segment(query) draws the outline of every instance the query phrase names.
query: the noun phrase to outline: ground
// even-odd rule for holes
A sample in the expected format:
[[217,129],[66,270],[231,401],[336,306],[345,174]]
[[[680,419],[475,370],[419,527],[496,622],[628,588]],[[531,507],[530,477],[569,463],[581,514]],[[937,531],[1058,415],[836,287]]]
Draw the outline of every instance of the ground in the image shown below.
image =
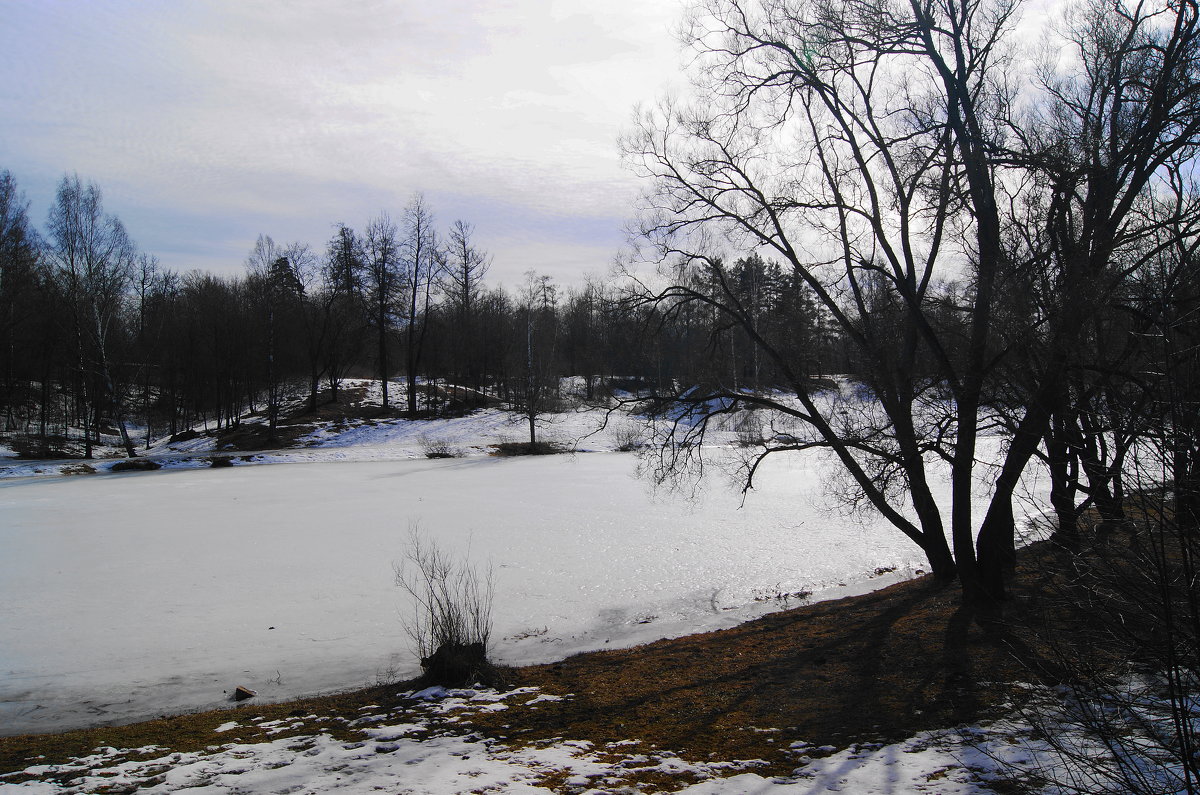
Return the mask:
[[[489,708],[434,709],[412,696],[415,686],[400,684],[277,705],[246,704],[219,712],[182,716],[143,724],[53,735],[0,738],[0,769],[11,783],[55,780],[43,772],[56,763],[88,756],[97,748],[156,748],[146,754],[161,761],[164,755],[201,753],[215,743],[240,742],[248,747],[289,737],[311,738],[315,726],[329,732],[327,742],[362,743],[361,727],[403,724],[405,738],[455,738],[488,747],[492,758],[567,746],[602,768],[613,792],[618,785],[645,791],[673,791],[702,781],[714,791],[737,791],[751,781],[805,782],[825,770],[820,759],[843,755],[885,766],[896,763],[871,757],[878,749],[904,747],[906,755],[927,751],[932,742],[903,742],[924,732],[996,719],[1009,712],[1020,689],[1004,683],[1023,681],[1030,672],[1013,651],[1023,646],[1016,623],[989,623],[987,632],[960,608],[957,588],[938,585],[927,576],[868,594],[775,613],[731,629],[660,641],[630,649],[581,654],[553,664],[506,669],[501,691],[515,695],[490,697]],[[575,794],[583,789],[561,759],[556,764],[528,762],[532,783],[549,791]],[[962,744],[946,758],[959,776],[952,792],[1010,791],[1003,776],[986,785],[957,762],[970,747]],[[1034,593],[1023,585],[1008,612],[1014,620]],[[1037,568],[1052,551],[1038,547],[1023,554]],[[944,783],[945,771],[934,768],[912,779]],[[80,769],[67,768],[62,783],[80,779]],[[34,763],[43,774],[22,773]],[[394,742],[378,754],[395,752]],[[97,764],[114,764],[102,754]],[[717,786],[728,775],[729,789]]]

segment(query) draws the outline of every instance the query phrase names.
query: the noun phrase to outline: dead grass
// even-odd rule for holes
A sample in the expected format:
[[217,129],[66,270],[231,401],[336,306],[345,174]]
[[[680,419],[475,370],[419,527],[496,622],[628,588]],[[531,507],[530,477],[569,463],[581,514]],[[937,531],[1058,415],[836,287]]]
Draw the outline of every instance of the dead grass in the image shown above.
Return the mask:
[[841,748],[855,742],[899,740],[920,731],[976,720],[1012,694],[1003,683],[1027,677],[1013,656],[1011,640],[1003,630],[986,632],[959,608],[957,589],[939,587],[927,579],[893,586],[879,593],[784,611],[730,630],[658,642],[634,649],[581,655],[556,664],[515,670],[515,683],[575,697],[541,705],[539,711],[505,718],[511,729],[482,725],[496,735],[528,741],[559,736],[602,744],[632,737],[692,759],[764,759],[776,773],[788,773],[795,765],[787,747],[798,741]]
[[[198,751],[216,743],[252,741],[267,738],[266,730],[247,725],[223,734],[214,734],[216,727],[230,721],[248,723],[258,717],[267,722],[307,715],[359,717],[361,707],[372,704],[395,703],[398,687],[381,686],[358,691],[277,704],[244,703],[222,710],[173,716],[124,726],[103,727],[53,734],[0,737],[0,773],[20,770],[32,764],[62,763],[72,757],[83,756],[100,747],[135,748],[154,746],[178,752]],[[358,739],[347,733],[343,738],[336,733],[343,724],[331,722],[321,727],[342,739]],[[310,725],[307,730],[290,733],[295,734],[311,734],[313,730]],[[271,735],[272,739],[289,735],[283,732]]]

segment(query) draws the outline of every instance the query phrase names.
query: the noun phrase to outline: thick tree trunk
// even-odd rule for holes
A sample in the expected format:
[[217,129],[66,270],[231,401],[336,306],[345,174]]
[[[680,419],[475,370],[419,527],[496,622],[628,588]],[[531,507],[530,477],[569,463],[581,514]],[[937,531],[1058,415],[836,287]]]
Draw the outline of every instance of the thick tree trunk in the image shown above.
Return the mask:
[[1075,507],[1076,487],[1070,471],[1071,458],[1062,426],[1064,421],[1057,414],[1052,422],[1051,430],[1046,439],[1046,443],[1051,481],[1050,503],[1055,513],[1056,535],[1065,540],[1075,540],[1078,536],[1078,517]]
[[1011,443],[978,534],[976,546],[979,577],[985,599],[1001,600],[1006,598],[1005,579],[1015,570],[1016,562],[1015,540],[1015,520],[1012,501],[1022,474],[1040,442],[1048,418],[1044,409],[1035,406],[1030,408],[1018,429]]
[[118,417],[117,422],[119,433],[128,458],[135,458],[137,455],[134,444],[128,432],[125,422],[123,418]]
[[930,566],[932,576],[938,581],[944,583],[953,582],[958,576],[958,568],[943,534],[940,540],[930,539],[930,543],[922,548]]
[[1176,523],[1181,532],[1191,534],[1200,530],[1200,454],[1184,445],[1177,445],[1172,462],[1172,473],[1174,482]]

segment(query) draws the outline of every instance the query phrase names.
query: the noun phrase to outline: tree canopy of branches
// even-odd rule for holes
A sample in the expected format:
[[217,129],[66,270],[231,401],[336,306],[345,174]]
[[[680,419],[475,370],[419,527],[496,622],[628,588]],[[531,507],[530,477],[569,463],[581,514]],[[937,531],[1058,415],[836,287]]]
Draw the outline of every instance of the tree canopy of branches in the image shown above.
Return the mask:
[[[960,579],[968,603],[986,606],[1004,597],[1004,575],[1014,560],[1013,498],[1022,474],[1049,436],[1062,496],[1068,500],[1072,463],[1086,459],[1088,500],[1099,503],[1120,469],[1111,434],[1086,408],[1120,390],[1137,392],[1134,287],[1145,270],[1173,249],[1192,250],[1197,207],[1190,175],[1200,121],[1197,8],[1192,4],[1091,0],[1073,7],[1064,41],[1073,57],[1049,60],[1030,75],[1018,68],[1014,2],[943,0],[709,0],[696,7],[686,38],[695,49],[698,95],[691,103],[667,102],[643,113],[623,144],[628,160],[648,181],[640,223],[641,256],[661,269],[632,299],[679,318],[698,310],[723,319],[712,327],[753,344],[755,368],[767,361],[791,397],[745,388],[734,373],[715,373],[707,387],[668,396],[697,415],[661,452],[661,475],[675,468],[714,415],[739,404],[767,406],[800,420],[810,432],[762,451],[820,447],[837,459],[858,495],[923,549],[936,576]],[[747,260],[726,261],[740,252],[761,252],[803,287],[803,299],[836,328],[878,410],[856,411],[813,395],[806,359],[789,330],[763,323],[762,296]],[[979,473],[979,435],[1001,427],[1009,438],[982,518],[973,509],[971,488]],[[939,506],[932,485],[941,466],[949,470],[951,502]]]

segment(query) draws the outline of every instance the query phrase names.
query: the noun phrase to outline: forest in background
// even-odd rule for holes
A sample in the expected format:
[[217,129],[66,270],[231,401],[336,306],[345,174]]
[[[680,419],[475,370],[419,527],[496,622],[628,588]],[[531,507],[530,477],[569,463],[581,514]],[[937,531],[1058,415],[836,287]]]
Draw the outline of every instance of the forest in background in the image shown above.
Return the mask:
[[[692,307],[677,313],[638,299],[632,285],[593,282],[563,286],[530,270],[519,288],[490,287],[485,279],[491,260],[465,220],[439,230],[432,209],[418,194],[396,219],[383,212],[357,230],[339,222],[325,244],[281,243],[261,234],[248,255],[242,276],[163,270],[153,255],[140,251],[118,217],[105,211],[100,188],[73,175],[62,178],[44,229],[37,229],[13,174],[3,170],[0,175],[0,401],[4,430],[24,437],[32,452],[48,457],[60,454],[66,435],[81,434],[87,456],[102,433],[120,434],[131,457],[139,444],[204,423],[219,429],[237,424],[245,413],[265,410],[273,427],[283,395],[307,391],[310,408],[337,399],[340,381],[349,376],[375,377],[384,382],[384,404],[398,416],[422,417],[461,409],[460,401],[438,400],[445,390],[419,389],[418,384],[459,385],[491,396],[516,410],[542,412],[553,406],[562,376],[584,376],[589,399],[615,384],[636,391],[671,391],[700,383],[727,383],[755,389],[780,381],[778,372],[759,357],[748,335],[712,308]],[[735,290],[759,318],[792,341],[793,352],[814,375],[848,368],[838,335],[823,322],[805,284],[781,266],[750,253],[728,268]],[[387,393],[388,379],[406,381],[401,404]]]

